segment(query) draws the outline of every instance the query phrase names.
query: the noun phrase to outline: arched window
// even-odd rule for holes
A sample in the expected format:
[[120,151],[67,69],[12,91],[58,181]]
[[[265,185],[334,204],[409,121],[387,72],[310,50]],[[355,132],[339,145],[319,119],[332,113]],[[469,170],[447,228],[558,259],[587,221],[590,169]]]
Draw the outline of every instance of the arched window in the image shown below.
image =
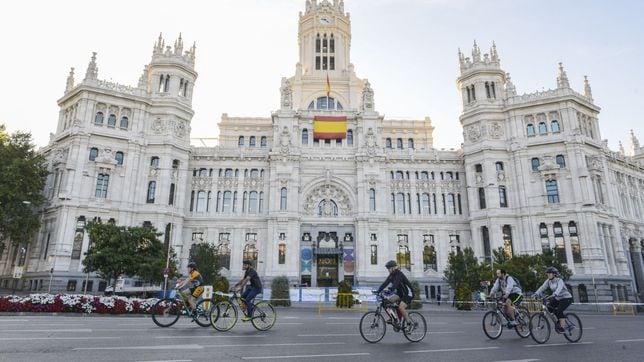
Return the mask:
[[582,258],[579,239],[578,234],[576,223],[574,221],[570,221],[568,225],[569,231],[571,249],[574,263],[582,263]]
[[392,147],[392,142],[391,138],[386,138],[386,147],[387,149],[391,149]]
[[301,135],[301,139],[302,145],[308,145],[308,129],[304,128],[302,131]]
[[249,194],[249,198],[248,213],[258,213],[258,193],[255,191],[251,191]]
[[154,203],[155,201],[156,181],[150,181],[148,185],[147,198],[146,202],[149,203]]
[[322,200],[318,205],[318,216],[338,216],[338,208],[336,203],[332,200]]
[[423,215],[429,215],[431,211],[430,206],[430,198],[428,193],[424,193],[421,195],[420,202],[420,210]]
[[559,166],[560,168],[564,168],[566,167],[565,158],[563,155],[557,155],[556,158],[556,162]]
[[398,138],[397,141],[397,149],[402,149],[403,147],[403,140],[400,138]]
[[551,120],[551,131],[554,133],[559,133],[560,131],[560,129],[559,124],[557,120],[553,120],[552,122]]
[[280,191],[280,211],[284,211],[287,210],[287,188],[283,187]]
[[206,206],[206,212],[210,212],[211,208],[212,196],[212,191],[208,191],[207,195]]
[[230,191],[224,191],[223,196],[223,203],[222,212],[228,214],[230,214],[232,210],[232,192]]
[[308,107],[309,110],[343,110],[343,107],[340,102],[331,97],[319,97],[314,101],[311,102]]
[[244,261],[249,260],[253,262],[253,266],[254,268],[257,263],[258,252],[256,246],[253,244],[247,244],[244,246],[243,257]]
[[108,118],[108,124],[107,122],[108,127],[114,128],[116,125],[116,116],[114,114],[110,114]]
[[255,147],[256,145],[256,137],[254,136],[250,136],[249,143],[249,147]]
[[95,116],[95,124],[97,125],[101,125],[103,124],[104,116],[103,112],[97,112]]
[[257,178],[259,176],[259,172],[258,169],[251,169],[250,172],[250,177],[253,178]]
[[243,147],[244,145],[244,136],[239,136],[238,141],[238,145],[239,147]]
[[115,159],[117,163],[117,165],[123,165],[124,159],[124,153],[120,151],[119,151],[115,153]]
[[543,135],[547,134],[547,127],[545,122],[540,122],[539,125],[539,134]]
[[352,146],[353,144],[353,131],[351,130],[347,130],[347,145]]
[[414,140],[411,138],[410,138],[407,140],[408,142],[407,148],[412,149],[414,149]]
[[535,158],[537,157],[533,158],[532,157],[531,163],[531,167],[532,171],[538,171],[538,170],[540,166],[540,162],[539,158]]
[[197,192],[197,196],[196,211],[198,212],[204,212],[206,208],[206,192],[201,190]]
[[262,148],[266,148],[267,146],[267,137],[265,136],[261,136],[260,141],[260,147]]
[[125,117],[125,116],[121,118],[120,123],[120,128],[123,129],[128,129],[129,123],[128,117]]
[[175,188],[175,184],[173,183],[171,183],[170,186],[170,190],[168,200],[168,205],[173,205],[174,203]]
[[433,245],[425,245],[423,249],[423,259],[424,271],[429,271],[430,269],[436,271],[437,271],[437,260],[435,248]]
[[89,156],[89,160],[94,162],[98,155],[98,148],[91,148],[90,151]]
[[411,266],[411,255],[409,249],[410,248],[406,245],[400,244],[398,248],[398,252],[396,256],[398,266],[407,270],[410,270]]
[[562,263],[567,263],[567,259],[565,247],[565,241],[562,226],[560,222],[556,222],[553,224],[553,228],[555,243],[555,256],[558,261]]
[[229,246],[227,243],[223,243],[218,246],[217,253],[221,267],[228,269],[230,269],[230,259],[231,251]]
[[535,136],[535,129],[534,125],[530,123],[531,124],[527,124],[526,131],[527,131],[527,135],[528,137]]
[[207,177],[208,175],[208,170],[205,168],[200,168],[198,174],[198,176],[203,177]]
[[371,188],[373,189],[369,189],[369,195],[370,211],[376,211],[376,193],[375,189]]
[[393,213],[400,215],[404,215],[405,213],[405,201],[404,194],[402,193],[397,193],[395,197],[395,212]]
[[457,213],[455,199],[454,194],[450,193],[447,196],[447,208],[448,212],[446,212],[450,215],[456,215]]
[[227,178],[232,178],[234,174],[233,175],[233,170],[228,168],[229,169],[225,169],[224,177]]
[[504,167],[503,162],[499,161],[495,163],[496,171],[499,172],[504,170]]
[[153,156],[152,158],[151,156],[150,166],[153,167],[159,167],[159,161],[160,163],[159,157],[155,156]]

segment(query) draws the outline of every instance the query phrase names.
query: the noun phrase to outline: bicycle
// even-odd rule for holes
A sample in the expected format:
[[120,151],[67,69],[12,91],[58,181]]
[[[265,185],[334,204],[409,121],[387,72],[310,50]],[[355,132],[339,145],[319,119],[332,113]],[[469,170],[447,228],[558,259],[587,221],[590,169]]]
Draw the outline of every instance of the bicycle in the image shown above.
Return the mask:
[[[238,309],[241,309],[243,314],[246,316],[246,304],[242,301],[240,302],[241,298],[237,291],[232,291],[229,293],[215,292],[215,294],[229,298],[229,300],[222,300],[215,303],[210,310],[210,322],[213,328],[219,331],[227,331],[233,328],[237,322],[238,318]],[[273,327],[276,321],[277,316],[274,308],[268,301],[261,301],[253,305],[253,314],[250,319],[251,324],[258,330],[262,331],[266,331]]]
[[[556,327],[559,323],[558,318],[548,309],[548,297],[542,299],[541,311],[534,314],[530,319],[529,325],[532,337],[535,342],[539,344],[543,344],[549,340],[551,333],[550,319]],[[566,327],[562,332],[555,329],[556,333],[561,334],[570,342],[575,343],[581,339],[583,332],[582,322],[578,316],[574,313],[565,313]]]
[[514,326],[510,326],[510,319],[503,309],[503,300],[497,297],[495,305],[495,310],[488,311],[484,316],[482,322],[483,331],[487,337],[493,340],[498,339],[501,335],[503,331],[503,327],[507,324],[507,328],[514,328],[517,334],[522,338],[527,338],[530,334],[530,330],[529,325],[530,315],[528,311],[525,307],[521,307],[515,306],[515,320],[518,324]]
[[171,291],[171,297],[162,298],[152,307],[151,312],[152,318],[155,324],[161,327],[169,327],[176,323],[182,314],[189,316],[201,327],[208,327],[210,324],[210,318],[209,307],[212,300],[199,298],[195,306],[194,312],[190,310],[188,302],[183,294],[178,289],[174,288]]
[[403,330],[403,335],[411,342],[419,342],[425,338],[427,331],[427,324],[423,315],[417,312],[408,312],[409,317],[413,323],[413,327],[409,327],[405,319],[401,317],[400,313],[396,304],[389,301],[388,296],[385,292],[380,292],[377,296],[378,305],[375,311],[366,312],[361,318],[359,328],[362,338],[369,343],[376,343],[383,339],[386,332],[386,324],[383,312],[390,318],[393,329],[396,332]]

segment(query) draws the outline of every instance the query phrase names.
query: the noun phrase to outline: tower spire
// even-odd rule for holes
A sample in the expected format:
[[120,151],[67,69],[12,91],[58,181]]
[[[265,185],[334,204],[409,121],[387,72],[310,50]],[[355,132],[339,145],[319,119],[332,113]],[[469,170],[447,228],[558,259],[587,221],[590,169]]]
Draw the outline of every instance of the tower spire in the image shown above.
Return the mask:
[[506,96],[516,96],[516,89],[514,85],[511,80],[510,73],[506,73],[505,88],[506,92]]
[[592,103],[593,101],[592,92],[591,87],[588,80],[587,76],[585,74],[584,79],[584,94]]
[[559,74],[557,78],[557,84],[558,88],[570,88],[570,87],[567,75],[565,71],[561,62],[559,62]]
[[70,67],[70,72],[67,78],[66,83],[65,93],[69,92],[73,88],[75,84],[74,73],[74,67]]
[[621,141],[619,141],[619,146],[618,150],[619,154],[621,154],[623,156],[625,155],[625,151],[623,145]]
[[630,150],[632,155],[636,155],[638,153],[640,146],[639,141],[635,135],[633,129],[631,129],[630,132],[630,146],[631,150]]
[[480,50],[476,42],[476,40],[474,40],[474,42],[472,52],[473,63],[480,62],[481,58],[481,55]]
[[491,61],[494,62],[498,63],[500,59],[499,60],[498,54],[495,43],[493,40],[492,45],[492,46],[490,50]]
[[86,73],[84,80],[95,79],[97,79],[98,73],[98,68],[96,62],[96,57],[97,53],[93,51],[92,56],[87,68]]

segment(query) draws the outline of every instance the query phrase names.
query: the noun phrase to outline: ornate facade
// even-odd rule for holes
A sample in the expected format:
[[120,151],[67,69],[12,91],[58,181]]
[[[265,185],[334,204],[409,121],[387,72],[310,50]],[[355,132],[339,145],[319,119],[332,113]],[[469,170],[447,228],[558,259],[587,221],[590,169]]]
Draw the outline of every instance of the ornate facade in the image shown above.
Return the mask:
[[[570,282],[576,298],[582,301],[633,300],[638,287],[644,288],[643,245],[644,151],[633,134],[630,151],[612,152],[600,138],[598,114],[587,79],[582,94],[573,90],[561,64],[556,89],[521,96],[502,67],[495,45],[484,55],[475,42],[470,58],[459,52],[460,72],[456,83],[463,99],[462,123],[464,140],[461,150],[435,150],[431,118],[409,121],[386,119],[378,112],[369,80],[358,77],[350,60],[351,23],[342,0],[307,0],[305,11],[299,15],[299,59],[293,76],[281,80],[279,108],[265,118],[222,116],[217,146],[190,146],[191,98],[196,79],[194,46],[185,51],[181,37],[170,47],[160,35],[136,88],[99,80],[95,53],[82,82],[76,84],[71,70],[60,106],[58,125],[45,152],[52,172],[45,191],[49,199],[43,214],[43,228],[21,259],[13,248],[0,255],[0,277],[6,285],[14,264],[26,266],[23,288],[34,290],[51,289],[85,290],[85,279],[93,283],[87,288],[97,293],[101,287],[97,278],[83,274],[81,260],[90,243],[82,227],[91,218],[123,225],[152,225],[164,233],[164,242],[175,250],[185,268],[191,244],[204,240],[218,246],[224,267],[223,274],[239,279],[243,259],[253,259],[265,280],[285,274],[293,283],[328,287],[345,278],[360,286],[377,284],[385,278],[384,262],[395,258],[409,277],[419,281],[425,298],[448,293],[442,277],[449,252],[471,246],[482,261],[492,259],[492,251],[502,246],[509,256],[551,249],[575,272]],[[336,139],[314,138],[315,116],[346,117],[346,136]]]

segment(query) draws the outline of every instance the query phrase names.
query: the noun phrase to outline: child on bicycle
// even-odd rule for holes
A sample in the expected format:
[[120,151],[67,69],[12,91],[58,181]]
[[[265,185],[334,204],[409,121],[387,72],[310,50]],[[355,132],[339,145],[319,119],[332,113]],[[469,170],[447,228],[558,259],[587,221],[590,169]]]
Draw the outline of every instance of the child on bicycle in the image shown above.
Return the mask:
[[242,317],[242,321],[248,321],[251,319],[253,310],[253,300],[258,294],[262,292],[262,283],[256,270],[252,266],[252,261],[246,259],[243,263],[243,269],[245,272],[243,279],[238,282],[233,288],[241,291],[249,281],[250,285],[246,289],[241,296],[241,301],[246,304],[246,315]]
[[[558,319],[559,323],[555,327],[555,329],[559,334],[566,330],[566,320],[563,313],[568,306],[572,303],[573,299],[564,282],[559,276],[558,270],[555,267],[551,266],[546,269],[547,279],[543,284],[533,295],[534,298],[542,298],[542,294],[546,289],[550,289],[552,292],[551,297],[548,302],[548,310],[554,314]],[[575,326],[569,326],[570,330]]]
[[203,292],[203,278],[201,274],[197,271],[197,266],[195,262],[189,262],[187,266],[188,270],[188,277],[183,281],[178,284],[177,288],[183,295],[187,300],[190,306],[190,310],[194,312],[195,306],[195,301]]
[[399,301],[398,308],[403,318],[407,321],[409,328],[408,332],[411,332],[416,326],[416,324],[412,322],[406,310],[407,305],[410,305],[414,297],[414,292],[411,284],[405,275],[397,267],[396,261],[390,260],[385,265],[389,272],[389,276],[387,278],[377,291],[378,294],[387,287],[391,282],[392,288],[395,292],[388,300],[395,304]]
[[504,303],[503,309],[509,319],[509,327],[518,325],[518,323],[515,319],[515,306],[519,306],[523,298],[522,290],[519,283],[517,283],[515,278],[507,274],[504,269],[497,269],[496,274],[497,278],[491,291],[490,292],[490,297],[494,295],[498,291],[502,291]]

